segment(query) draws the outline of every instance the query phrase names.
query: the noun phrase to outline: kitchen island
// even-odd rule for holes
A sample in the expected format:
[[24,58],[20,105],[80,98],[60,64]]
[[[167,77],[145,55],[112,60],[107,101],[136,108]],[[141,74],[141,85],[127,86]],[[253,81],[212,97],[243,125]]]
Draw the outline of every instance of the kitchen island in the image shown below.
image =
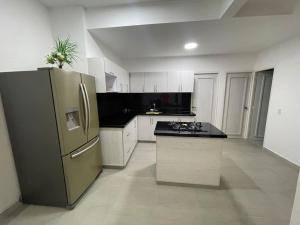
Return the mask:
[[223,142],[227,135],[209,123],[179,122],[158,122],[155,129],[154,134],[156,137],[156,149],[157,153],[156,168],[156,177],[158,183],[168,183],[179,184],[220,186],[222,150]]

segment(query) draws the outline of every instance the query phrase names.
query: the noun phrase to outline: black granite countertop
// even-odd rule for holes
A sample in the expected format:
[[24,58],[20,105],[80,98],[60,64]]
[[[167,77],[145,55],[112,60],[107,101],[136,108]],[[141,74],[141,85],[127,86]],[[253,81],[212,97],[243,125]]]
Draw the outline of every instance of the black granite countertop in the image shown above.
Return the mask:
[[140,112],[135,112],[118,114],[113,116],[107,117],[100,119],[100,127],[105,127],[120,128],[124,128],[134,117],[139,115],[152,116],[194,116],[197,114],[187,111],[175,111],[163,112],[160,114],[146,114],[145,110]]
[[[227,135],[217,128],[211,124],[209,123],[201,123],[201,130],[197,131],[183,130],[174,130],[170,124],[169,122],[158,122],[155,129],[154,134],[154,135],[159,136],[172,136],[191,137],[198,137],[217,138],[227,138]],[[190,124],[192,123],[183,122],[179,122],[182,124]]]

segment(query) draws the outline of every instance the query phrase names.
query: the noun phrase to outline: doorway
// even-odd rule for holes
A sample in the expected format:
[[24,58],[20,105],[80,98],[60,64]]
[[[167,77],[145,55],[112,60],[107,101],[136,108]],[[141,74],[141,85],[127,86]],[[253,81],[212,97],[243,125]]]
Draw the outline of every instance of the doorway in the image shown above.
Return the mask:
[[195,85],[194,92],[192,96],[192,111],[197,114],[196,115],[196,121],[201,122],[207,122],[212,124],[215,125],[215,118],[216,100],[216,96],[217,75],[218,74],[215,73],[211,74],[195,74]]
[[248,98],[249,84],[249,80],[251,73],[228,73],[226,79],[226,86],[224,107],[223,122],[223,130],[229,137],[234,138],[241,138],[244,136],[245,126],[245,118],[246,120],[245,114],[248,109],[247,104]]
[[249,127],[249,133],[248,138],[253,141],[259,144],[262,144],[264,137],[268,111],[272,84],[274,69],[260,71],[255,73],[254,81],[253,94],[251,112],[250,122]]

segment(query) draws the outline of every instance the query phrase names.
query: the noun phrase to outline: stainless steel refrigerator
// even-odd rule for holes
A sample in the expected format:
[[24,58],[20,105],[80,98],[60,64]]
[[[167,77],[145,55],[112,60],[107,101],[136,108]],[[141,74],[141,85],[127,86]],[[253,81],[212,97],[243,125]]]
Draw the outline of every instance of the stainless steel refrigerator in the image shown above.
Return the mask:
[[75,72],[69,72],[54,68],[46,68],[32,71],[0,73],[0,89],[17,171],[22,197],[24,203],[66,207],[72,208],[96,178],[102,170],[99,134],[99,125],[95,81],[95,77]]

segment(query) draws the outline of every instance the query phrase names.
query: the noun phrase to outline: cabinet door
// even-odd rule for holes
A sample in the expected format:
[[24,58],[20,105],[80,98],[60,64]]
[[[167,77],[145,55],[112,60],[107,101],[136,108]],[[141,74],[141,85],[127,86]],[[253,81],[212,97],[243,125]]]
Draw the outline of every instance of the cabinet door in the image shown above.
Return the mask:
[[180,71],[181,87],[181,92],[193,92],[194,88],[194,72],[190,71],[182,71],[181,73]]
[[122,72],[123,82],[123,91],[124,93],[128,93],[129,91],[129,74],[125,69],[121,68]]
[[145,74],[144,72],[145,78],[145,83],[144,92],[152,93],[156,92],[156,86],[158,78],[156,77],[158,77],[157,73],[147,72]]
[[123,141],[122,133],[122,129],[114,128],[101,128],[100,131],[100,139],[101,149],[103,160],[103,165],[112,166],[123,166],[124,164],[124,155],[123,144],[122,139]]
[[138,116],[138,140],[143,141],[151,141],[152,135],[151,137],[152,124],[152,118],[149,116]]
[[131,124],[128,124],[123,131],[123,147],[124,161],[124,165],[126,165],[129,158],[130,158],[131,152],[131,146],[132,140],[131,142],[132,137],[131,128]]
[[168,73],[166,72],[158,72],[160,73],[155,73],[156,90],[156,92],[168,92]]
[[154,92],[168,92],[167,84],[168,80],[168,74],[165,72],[149,72],[145,73],[145,92],[153,93]]
[[117,72],[117,89],[116,91],[121,93],[124,92],[124,77],[122,72],[122,68],[120,67],[116,67],[115,69]]
[[112,63],[109,59],[105,58],[104,59],[104,69],[105,73],[113,75],[112,67]]
[[137,117],[135,117],[135,119],[133,121],[132,131],[133,143],[133,150],[136,144],[137,144],[138,136],[137,137],[138,133],[137,130],[138,132],[137,121]]
[[133,93],[140,93],[144,92],[144,86],[145,80],[144,73],[140,72],[136,73],[130,73],[130,92]]
[[101,57],[97,58],[89,58],[88,61],[88,72],[90,75],[95,76],[96,90],[97,93],[106,93],[106,85],[104,67],[104,59]]
[[167,83],[168,87],[168,92],[181,92],[181,80],[180,73],[175,71],[173,72],[168,72],[168,79]]

